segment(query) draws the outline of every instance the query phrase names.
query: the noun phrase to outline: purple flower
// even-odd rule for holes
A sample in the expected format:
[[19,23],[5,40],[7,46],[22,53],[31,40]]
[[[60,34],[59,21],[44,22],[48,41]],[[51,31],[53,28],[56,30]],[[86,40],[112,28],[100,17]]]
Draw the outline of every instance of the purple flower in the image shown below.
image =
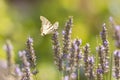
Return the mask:
[[82,57],[81,52],[78,56],[79,59],[83,58]]
[[68,54],[64,53],[62,56],[63,60],[64,59],[69,57]]
[[65,80],[69,80],[69,76],[65,76],[64,79]]
[[109,44],[108,41],[104,41],[103,44],[106,46]]
[[26,54],[26,51],[20,51],[18,52],[19,56],[20,57],[21,57]]
[[120,51],[116,50],[115,52],[114,50],[114,55],[119,57],[120,59]]
[[103,74],[103,70],[99,68],[98,70],[97,68],[97,73],[99,74]]
[[71,76],[72,79],[76,80],[77,76],[76,73],[72,73]]
[[9,51],[13,50],[13,47],[10,40],[7,40],[5,46],[4,44],[3,48],[5,51]]
[[94,57],[92,56],[93,57],[88,57],[89,62],[93,64],[94,62]]
[[106,61],[104,65],[106,68],[109,68],[109,62]]
[[33,43],[33,39],[30,37],[29,36],[28,41],[31,43]]
[[64,35],[67,33],[63,30],[62,33]]
[[18,76],[22,76],[22,73],[19,67],[17,65],[15,68],[15,72]]
[[84,62],[87,62],[89,60],[85,58],[84,57]]
[[26,51],[20,51],[18,52],[20,59],[21,57],[22,63],[23,61],[23,66],[28,66],[26,67],[30,66],[30,64],[27,60],[26,55]]
[[115,25],[115,30],[118,31],[120,30],[120,26],[118,24],[116,27]]

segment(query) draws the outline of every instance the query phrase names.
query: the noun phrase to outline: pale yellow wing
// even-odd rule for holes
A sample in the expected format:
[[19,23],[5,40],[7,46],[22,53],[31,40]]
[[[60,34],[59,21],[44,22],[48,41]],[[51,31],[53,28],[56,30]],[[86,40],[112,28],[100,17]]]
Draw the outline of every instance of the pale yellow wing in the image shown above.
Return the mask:
[[53,25],[53,29],[56,30],[54,29],[58,29],[59,23],[60,22],[55,22]]
[[42,21],[42,27],[43,29],[47,29],[51,26],[52,26],[51,22],[46,18],[42,16],[40,16],[40,20]]
[[52,25],[48,19],[42,16],[40,16],[40,20],[42,21],[41,34],[42,36],[46,34],[47,33],[47,29],[49,29]]
[[47,34],[49,34],[53,32],[54,32],[54,30],[58,29],[58,27],[59,23],[57,22],[56,22],[52,25],[48,19],[42,16],[40,16],[40,20],[42,21],[41,34],[43,36]]
[[47,29],[45,34],[50,34],[54,32],[54,31],[58,29],[58,27],[59,23],[57,22],[55,22],[51,27]]

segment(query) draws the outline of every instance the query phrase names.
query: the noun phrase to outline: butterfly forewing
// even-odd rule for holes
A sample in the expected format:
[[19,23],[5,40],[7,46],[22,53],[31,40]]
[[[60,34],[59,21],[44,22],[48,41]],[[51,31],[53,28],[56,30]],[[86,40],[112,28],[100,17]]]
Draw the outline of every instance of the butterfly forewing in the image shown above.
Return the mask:
[[[40,20],[42,21],[42,27],[45,28],[46,29],[50,27],[51,25],[52,27],[52,25],[48,19],[42,16],[40,16]],[[45,26],[46,27],[44,27],[44,26]]]

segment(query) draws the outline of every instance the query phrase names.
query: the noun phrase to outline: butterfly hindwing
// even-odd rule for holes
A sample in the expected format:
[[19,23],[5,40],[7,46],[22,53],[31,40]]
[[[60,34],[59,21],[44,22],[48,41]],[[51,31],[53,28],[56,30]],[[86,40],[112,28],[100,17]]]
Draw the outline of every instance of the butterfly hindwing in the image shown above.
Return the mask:
[[54,29],[58,29],[58,27],[59,23],[57,22],[56,21],[53,25]]

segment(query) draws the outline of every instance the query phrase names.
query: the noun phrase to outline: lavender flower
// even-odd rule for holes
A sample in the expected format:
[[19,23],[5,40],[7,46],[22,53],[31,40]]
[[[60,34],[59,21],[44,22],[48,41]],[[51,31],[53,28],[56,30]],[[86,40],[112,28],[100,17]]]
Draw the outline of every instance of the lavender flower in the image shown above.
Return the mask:
[[70,79],[70,74],[71,74],[70,70],[71,68],[71,63],[72,59],[70,62],[71,57],[70,59],[71,56],[70,51],[71,47],[70,49],[70,43],[71,39],[70,41],[71,37],[70,34],[71,36],[71,30],[73,22],[73,20],[71,16],[66,23],[65,26],[65,28],[62,33],[63,33],[63,47],[61,56],[61,60],[60,61],[62,60],[62,65],[64,77],[67,76],[69,76]]
[[21,57],[22,63],[22,70],[23,74],[21,80],[32,80],[31,77],[30,64],[27,60],[26,55],[26,51],[20,51],[19,54],[20,59]]
[[[75,80],[77,79],[77,73],[76,72],[79,68],[80,63],[79,65],[81,57],[81,55],[79,45],[80,47],[81,41],[77,39],[72,42],[71,43],[70,51],[68,55],[67,56],[66,60],[68,64],[67,66],[66,64],[66,68],[69,75],[70,79]],[[73,75],[74,73],[74,77]]]
[[115,43],[116,47],[120,49],[120,26],[115,26],[114,30],[115,29],[114,35],[115,33],[114,38],[116,41]]
[[76,80],[77,78],[77,74],[75,73],[71,73],[70,78],[71,76],[71,80]]
[[89,76],[89,63],[88,59],[89,55],[88,57],[90,51],[89,50],[89,45],[88,42],[84,48],[84,63],[85,67],[84,65],[85,72],[85,76]]
[[35,52],[33,46],[33,39],[30,37],[28,37],[28,39],[26,43],[26,48],[27,46],[26,53],[27,60],[30,64],[30,68],[34,68],[32,69],[31,69],[33,74],[35,75],[39,72],[38,71],[36,68],[36,57]]
[[89,62],[88,72],[89,74],[88,73],[89,80],[94,80],[95,79],[94,66],[94,57],[92,56],[90,57],[88,57],[88,64]]
[[21,57],[22,62],[22,66],[25,67],[29,67],[30,65],[31,64],[27,61],[26,52],[27,51],[19,51],[19,54],[18,52],[20,59]]
[[75,55],[76,57],[75,50],[75,45],[73,41],[71,44],[70,55],[69,53],[70,57],[69,59],[68,59],[70,63],[69,62],[70,68],[71,68],[69,72],[70,72],[70,76],[72,73],[75,73],[77,69],[76,66],[75,57],[76,59]]
[[103,27],[101,34],[102,43],[105,49],[104,48],[105,52],[105,56],[107,60],[108,59],[109,49],[109,43],[107,39],[107,31],[105,23],[104,22]]
[[97,76],[97,80],[103,80],[103,70],[101,66],[102,65],[98,65],[97,72],[96,70]]
[[13,47],[10,41],[11,40],[7,40],[5,45],[3,47],[7,54],[7,61],[8,73],[10,74],[12,72],[13,68],[13,59],[12,61],[13,57]]
[[103,44],[103,46],[107,46],[108,45],[106,39],[107,41],[106,29],[107,31],[106,26],[106,24],[104,23],[102,28],[102,32],[100,34]]
[[95,78],[95,77],[94,74],[95,76],[94,71],[94,57],[92,55],[90,58],[89,53],[90,53],[89,46],[89,45],[88,42],[84,48],[84,63],[85,67],[84,65],[85,72],[85,76],[90,80],[94,80]]
[[105,23],[104,22],[103,27],[101,34],[102,44],[104,48],[103,50],[104,50],[102,55],[104,56],[102,56],[104,60],[104,65],[105,67],[104,68],[105,72],[104,70],[105,73],[108,72],[109,66],[109,43],[107,39],[107,31]]
[[77,67],[78,69],[80,66],[80,61],[82,57],[82,49],[81,51],[80,46],[82,42],[82,41],[78,39],[77,38],[74,42],[75,50],[76,54],[75,55],[75,60],[76,64],[75,64]]
[[118,80],[120,79],[120,50],[116,50],[115,52],[114,50],[114,61],[115,67],[114,70],[115,72],[114,75],[115,73],[114,77]]
[[27,54],[26,52],[27,59],[30,64],[30,67],[36,67],[36,58],[33,46],[33,39],[30,37],[29,37],[26,43],[27,51],[26,49]]
[[115,22],[112,17],[110,17],[110,21],[112,28],[113,26],[114,32],[114,36],[115,42],[115,46],[120,49],[120,25],[116,25]]
[[16,73],[17,77],[21,77],[22,75],[22,74],[21,70],[17,64],[15,68],[15,75]]
[[65,76],[63,80],[69,80],[69,76]]
[[88,57],[89,64],[93,64],[94,62],[94,57],[92,56],[90,57]]
[[57,66],[59,71],[62,71],[62,62],[60,50],[60,47],[58,39],[58,32],[55,30],[52,37],[53,45],[54,55],[54,59],[55,63]]
[[104,47],[103,46],[99,46],[97,50],[98,50],[99,62],[100,67],[101,66],[103,74],[106,72],[106,66],[109,66],[104,64],[107,62],[105,61],[105,57],[104,52],[105,54]]
[[73,22],[73,20],[71,16],[67,22],[66,22],[65,26],[65,30],[63,32],[63,58],[66,58],[65,54],[66,56],[69,52],[70,46],[70,39],[71,29]]
[[71,67],[70,73],[74,72],[76,70],[75,63],[75,48],[74,43],[71,43],[70,56],[68,59],[69,61],[70,69]]

